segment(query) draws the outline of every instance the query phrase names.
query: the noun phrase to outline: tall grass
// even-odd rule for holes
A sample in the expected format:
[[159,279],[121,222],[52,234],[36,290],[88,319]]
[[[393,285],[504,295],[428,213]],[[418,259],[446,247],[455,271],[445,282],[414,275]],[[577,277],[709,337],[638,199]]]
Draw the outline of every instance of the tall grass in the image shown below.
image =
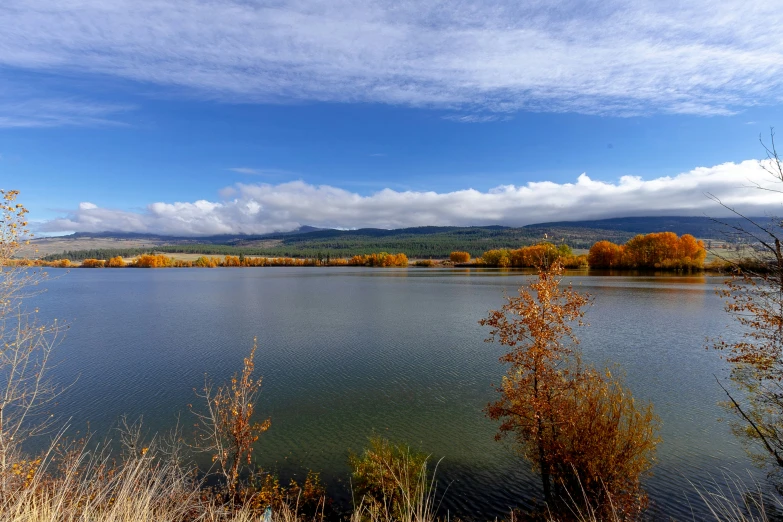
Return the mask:
[[[111,456],[106,443],[89,450],[86,443],[67,444],[56,441],[30,474],[26,471],[17,476],[16,487],[0,496],[0,522],[325,522],[324,510],[306,516],[299,507],[298,497],[276,504],[272,510],[259,509],[251,497],[241,504],[227,503],[212,495],[191,465],[183,461],[180,444],[170,441],[154,440],[144,447],[132,437],[125,437],[125,447],[121,455]],[[451,518],[448,513],[439,515],[439,501],[436,493],[435,468],[430,472],[428,460],[410,467],[410,461],[379,463],[384,466],[384,492],[379,499],[366,495],[359,497],[352,511],[342,519],[348,522],[443,522]],[[780,519],[783,507],[780,497],[764,491],[760,484],[750,491],[739,478],[727,476],[722,480],[693,486],[710,514],[709,518],[692,519],[720,522],[769,522]],[[625,519],[617,513],[603,515],[589,509],[588,499],[567,499],[564,503],[574,507],[567,513],[545,513],[536,520],[592,522],[620,522]],[[512,512],[507,519],[514,522],[524,517]]]

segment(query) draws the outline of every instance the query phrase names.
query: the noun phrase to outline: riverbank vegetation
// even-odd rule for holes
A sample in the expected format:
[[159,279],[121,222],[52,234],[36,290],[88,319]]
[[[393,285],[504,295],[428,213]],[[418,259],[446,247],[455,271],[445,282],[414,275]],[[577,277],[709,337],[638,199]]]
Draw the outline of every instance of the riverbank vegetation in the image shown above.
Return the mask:
[[587,259],[589,266],[595,268],[606,268],[684,270],[702,269],[706,256],[706,250],[702,241],[696,240],[693,236],[686,234],[680,237],[671,232],[662,232],[636,236],[623,245],[619,245],[606,241],[600,241],[591,247]]
[[[48,260],[62,258],[80,261],[87,258],[106,259],[119,255],[128,258],[155,251],[169,255],[240,256],[314,258],[320,252],[329,252],[332,257],[346,258],[378,252],[404,252],[411,259],[447,259],[451,251],[466,251],[473,257],[480,257],[483,252],[496,249],[514,249],[537,244],[543,239],[558,244],[566,244],[575,250],[586,250],[601,239],[621,245],[637,235],[670,230],[679,235],[687,234],[706,240],[709,250],[724,250],[742,248],[744,244],[740,239],[726,234],[728,227],[738,224],[740,220],[732,218],[717,222],[706,217],[670,216],[666,217],[630,217],[600,220],[535,224],[517,228],[497,226],[461,227],[442,227],[432,226],[398,229],[321,230],[304,227],[296,231],[261,235],[225,235],[202,237],[181,237],[126,233],[78,233],[68,236],[41,238],[33,242],[25,255],[32,256],[35,250]],[[769,222],[769,218],[757,217],[757,223]]]
[[[413,266],[424,267],[451,266],[505,268],[534,268],[558,262],[562,267],[569,269],[614,269],[688,271],[705,269],[706,250],[704,243],[687,234],[680,237],[670,231],[636,236],[623,245],[602,241],[594,243],[587,254],[576,255],[567,244],[556,245],[547,241],[514,249],[492,249],[484,252],[480,257],[472,258],[468,251],[452,251],[446,260],[421,259],[413,262]],[[83,260],[80,265],[65,259],[33,260],[16,260],[21,265],[66,268],[71,267],[96,268],[129,266],[140,268],[199,267],[336,266],[401,267],[406,267],[411,264],[405,253],[391,254],[385,252],[357,255],[350,258],[335,258],[328,253],[318,252],[314,258],[295,258],[285,257],[275,258],[240,255],[220,257],[201,255],[194,259],[183,259],[153,252],[144,253],[126,261],[118,256],[106,259],[88,258]],[[721,259],[706,268],[724,269],[728,267]]]

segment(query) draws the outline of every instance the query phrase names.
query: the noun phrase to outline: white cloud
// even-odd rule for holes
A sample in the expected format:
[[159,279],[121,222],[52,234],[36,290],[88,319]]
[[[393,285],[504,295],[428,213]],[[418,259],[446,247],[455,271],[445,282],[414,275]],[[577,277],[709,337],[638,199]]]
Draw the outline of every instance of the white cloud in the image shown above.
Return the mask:
[[65,78],[119,78],[133,80],[146,87],[163,86],[210,99],[243,102],[302,100],[399,104],[479,113],[503,113],[521,110],[626,115],[658,112],[709,115],[729,114],[746,106],[780,102],[783,89],[783,43],[778,30],[783,24],[783,10],[776,1],[760,0],[626,2],[618,0],[585,3],[568,0],[545,2],[491,1],[301,0],[250,2],[243,0],[3,0],[0,10],[0,67],[53,74]]
[[102,231],[142,232],[178,235],[201,235],[239,233],[257,234],[295,229],[303,225],[337,228],[357,228],[366,227],[395,228],[429,225],[478,225],[499,224],[517,226],[539,222],[647,215],[725,215],[725,211],[704,194],[713,194],[729,205],[750,215],[759,215],[767,212],[780,213],[782,197],[780,193],[748,188],[755,181],[769,188],[772,179],[755,159],[736,164],[727,163],[712,167],[703,167],[675,176],[646,180],[637,176],[624,176],[612,183],[594,180],[582,173],[574,183],[532,182],[518,186],[512,185],[500,186],[485,192],[469,189],[445,193],[384,190],[366,196],[328,185],[316,186],[300,181],[277,184],[236,184],[221,191],[227,199],[214,202],[202,200],[192,202],[152,203],[142,212],[108,209],[85,202],[67,216],[46,222],[41,228],[48,232],[75,231],[93,232]]

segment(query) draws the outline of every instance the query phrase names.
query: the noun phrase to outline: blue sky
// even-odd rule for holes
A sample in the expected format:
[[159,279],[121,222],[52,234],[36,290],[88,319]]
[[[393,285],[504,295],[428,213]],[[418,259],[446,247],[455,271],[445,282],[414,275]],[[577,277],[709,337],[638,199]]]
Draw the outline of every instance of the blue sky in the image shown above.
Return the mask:
[[757,139],[783,120],[783,44],[775,29],[783,23],[783,7],[772,2],[572,2],[520,2],[238,1],[5,0],[0,11],[0,187],[19,189],[40,233],[110,230],[183,234],[262,233],[308,225],[336,227],[499,224],[518,225],[542,221],[639,215],[719,214],[706,191],[747,212],[776,212],[780,204],[774,195],[741,188],[750,181],[768,182],[758,161],[765,155]]

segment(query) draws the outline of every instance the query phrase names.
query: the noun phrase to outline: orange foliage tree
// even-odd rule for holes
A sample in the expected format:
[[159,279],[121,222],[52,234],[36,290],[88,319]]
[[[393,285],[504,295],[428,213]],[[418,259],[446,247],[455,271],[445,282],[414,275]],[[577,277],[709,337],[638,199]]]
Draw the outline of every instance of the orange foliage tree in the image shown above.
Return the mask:
[[703,268],[706,252],[703,242],[688,234],[678,237],[674,232],[661,232],[635,236],[623,246],[617,245],[608,241],[599,241],[591,247],[588,257],[589,265],[594,268],[673,269],[698,269]]
[[205,256],[200,256],[193,262],[193,266],[198,267],[209,268],[213,268],[218,266],[216,259]]
[[449,258],[452,262],[457,263],[467,263],[470,261],[471,257],[470,253],[462,251],[455,251],[450,253],[450,257]]
[[81,267],[86,268],[102,268],[106,266],[106,262],[103,260],[94,259],[89,259],[82,260]]
[[242,467],[251,463],[253,446],[261,434],[269,429],[271,422],[269,418],[261,422],[254,422],[255,404],[259,397],[262,380],[253,378],[254,358],[257,348],[257,341],[254,337],[253,347],[248,357],[244,359],[242,374],[232,376],[230,385],[219,386],[216,390],[211,384],[206,384],[201,395],[207,405],[205,413],[193,412],[197,415],[199,429],[197,445],[201,450],[211,453],[213,462],[217,462],[229,492],[232,496],[236,493]]
[[602,373],[582,363],[572,325],[581,323],[589,297],[561,285],[562,267],[556,261],[551,267],[540,269],[538,280],[523,288],[500,309],[491,311],[479,324],[492,328],[487,342],[496,341],[510,349],[500,360],[510,366],[498,389],[501,397],[486,408],[488,417],[501,421],[498,436],[513,435],[523,455],[540,474],[545,501],[552,508],[562,507],[564,498],[576,502],[583,498],[593,509],[605,514],[615,510],[633,517],[645,506],[646,497],[640,487],[640,479],[652,466],[658,422],[650,406],[638,410],[629,391],[608,372]]
[[125,262],[121,256],[117,256],[109,259],[106,264],[107,267],[116,268],[122,268],[126,266]]
[[367,255],[357,255],[352,257],[348,262],[349,265],[358,266],[383,267],[408,267],[409,262],[407,256],[403,253],[393,254],[389,254],[385,252],[380,252]]
[[604,240],[596,243],[590,248],[587,259],[590,266],[597,268],[614,268],[622,266],[623,260],[623,247],[609,241]]
[[160,254],[156,255],[152,254],[145,254],[140,256],[134,261],[132,266],[142,268],[158,268],[171,267],[173,264],[173,258]]
[[534,268],[545,267],[559,261],[561,265],[571,268],[578,268],[586,265],[586,259],[581,256],[574,256],[570,248],[564,244],[557,246],[548,242],[543,242],[535,245],[525,246],[515,250],[501,249],[489,250],[482,255],[481,262],[487,266],[497,267]]
[[224,267],[238,267],[242,266],[242,262],[238,256],[234,256],[226,255],[221,265]]

